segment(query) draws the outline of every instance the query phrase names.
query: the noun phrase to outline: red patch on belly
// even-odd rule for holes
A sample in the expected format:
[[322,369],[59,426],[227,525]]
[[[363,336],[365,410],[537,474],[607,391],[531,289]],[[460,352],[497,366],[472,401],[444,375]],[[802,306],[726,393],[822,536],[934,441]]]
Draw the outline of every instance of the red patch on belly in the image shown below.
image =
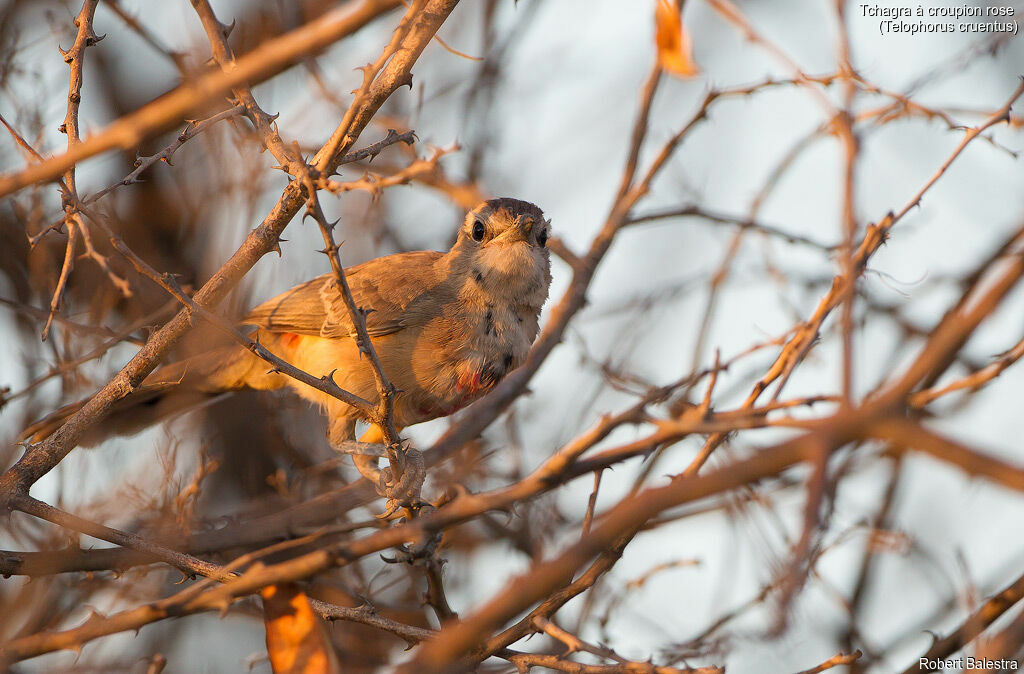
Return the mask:
[[483,383],[480,371],[468,371],[460,374],[455,388],[463,395],[472,395],[480,392],[487,388]]
[[479,398],[497,383],[497,379],[487,369],[479,370],[462,369],[455,380],[451,396],[417,404],[414,411],[423,420],[448,416],[462,409]]
[[459,374],[454,386],[455,394],[451,399],[443,402],[439,400],[435,403],[419,404],[415,411],[424,419],[429,419],[448,416],[460,410],[478,398],[492,387],[494,382],[480,371],[465,370]]
[[441,405],[435,406],[419,406],[417,411],[421,418],[425,420],[448,416],[462,409],[468,402],[464,400],[459,400],[446,406]]
[[282,333],[280,339],[283,346],[288,349],[293,349],[302,341],[302,336],[294,333]]

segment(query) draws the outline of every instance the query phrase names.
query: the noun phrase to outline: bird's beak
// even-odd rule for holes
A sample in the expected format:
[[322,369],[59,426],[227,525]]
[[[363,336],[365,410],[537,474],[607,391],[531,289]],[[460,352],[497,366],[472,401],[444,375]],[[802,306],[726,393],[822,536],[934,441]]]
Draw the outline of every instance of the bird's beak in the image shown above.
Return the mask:
[[529,242],[532,230],[535,225],[534,221],[529,219],[524,219],[519,221],[515,227],[509,229],[507,234],[509,242]]
[[513,226],[508,228],[492,241],[498,242],[509,243],[528,242],[533,226],[533,222],[526,220],[521,220]]

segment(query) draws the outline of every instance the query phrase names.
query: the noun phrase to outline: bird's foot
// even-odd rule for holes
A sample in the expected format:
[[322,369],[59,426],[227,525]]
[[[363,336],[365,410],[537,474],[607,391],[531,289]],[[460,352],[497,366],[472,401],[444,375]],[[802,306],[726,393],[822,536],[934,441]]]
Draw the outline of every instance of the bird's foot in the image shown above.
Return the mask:
[[[404,508],[415,512],[428,503],[421,498],[420,494],[427,471],[422,452],[409,446],[389,448],[383,445],[348,441],[334,447],[336,451],[352,455],[352,462],[361,475],[367,478],[379,495],[387,499],[386,509],[377,518],[390,520],[402,515],[396,514]],[[397,457],[398,471],[394,470],[394,465],[383,468],[377,467],[377,461],[386,457]],[[399,475],[395,480],[395,472]]]
[[426,474],[425,464],[422,453],[418,450],[409,446],[394,448],[400,463],[400,477],[396,480],[394,467],[378,468],[377,463],[378,459],[390,454],[383,445],[369,445],[365,443],[345,443],[349,445],[340,450],[352,453],[355,466],[362,476],[372,484],[379,495],[387,499],[385,512],[377,518],[388,520],[396,519],[402,509],[417,510],[427,503],[421,499],[421,490]]
[[403,464],[399,479],[395,479],[393,469],[390,467],[380,470],[375,486],[378,494],[386,498],[386,510],[377,518],[388,520],[395,519],[401,509],[417,510],[425,504],[421,497],[421,490],[426,474],[425,463],[422,453],[413,447],[406,447],[400,455],[400,460]]

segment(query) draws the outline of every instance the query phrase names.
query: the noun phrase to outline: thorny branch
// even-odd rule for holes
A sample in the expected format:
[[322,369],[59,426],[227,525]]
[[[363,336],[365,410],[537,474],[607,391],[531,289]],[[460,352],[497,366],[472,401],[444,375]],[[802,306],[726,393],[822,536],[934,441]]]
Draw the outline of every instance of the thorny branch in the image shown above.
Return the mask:
[[[612,202],[589,245],[554,238],[549,245],[570,272],[525,363],[464,413],[423,453],[402,442],[394,417],[395,388],[385,371],[348,284],[333,221],[325,216],[322,191],[348,200],[356,190],[370,195],[368,210],[389,208],[394,186],[418,182],[458,203],[483,192],[485,136],[470,151],[468,178],[438,164],[457,144],[420,158],[411,147],[417,139],[398,108],[377,114],[393,92],[412,82],[411,69],[458,0],[413,1],[346,106],[315,59],[323,49],[404,3],[356,0],[298,25],[286,22],[237,55],[209,0],[191,0],[213,55],[213,68],[191,73],[187,56],[115,3],[110,8],[139,39],[168,58],[185,81],[179,86],[83,140],[79,120],[85,49],[102,39],[92,28],[98,0],[85,0],[75,20],[76,40],[64,55],[71,68],[63,152],[45,159],[5,118],[3,123],[28,159],[28,166],[0,177],[0,195],[12,195],[21,213],[32,213],[31,247],[45,246],[66,231],[48,311],[5,299],[30,319],[44,322],[43,335],[91,334],[105,340],[61,359],[16,393],[0,395],[0,406],[33,399],[43,383],[78,370],[153,321],[151,310],[120,329],[98,328],[61,315],[62,302],[75,288],[74,263],[83,252],[124,297],[143,293],[117,273],[93,236],[97,227],[133,269],[175,299],[181,310],[141,345],[137,355],[52,437],[32,446],[0,478],[0,503],[11,513],[12,537],[40,549],[0,552],[0,573],[28,577],[70,594],[64,574],[85,572],[103,588],[119,588],[119,573],[140,580],[106,615],[96,612],[74,627],[57,608],[14,632],[0,619],[0,665],[84,645],[105,636],[204,611],[252,615],[251,597],[272,585],[300,582],[320,618],[372,628],[357,635],[387,633],[415,651],[400,662],[382,646],[380,663],[411,673],[501,669],[636,673],[721,672],[733,624],[756,608],[770,609],[776,631],[788,627],[790,609],[812,583],[836,596],[849,620],[836,643],[798,666],[843,650],[800,674],[850,666],[862,672],[889,657],[862,630],[864,608],[878,572],[876,547],[899,536],[896,504],[909,453],[921,454],[994,487],[1024,493],[1024,468],[1011,458],[979,449],[972,437],[931,422],[950,400],[962,404],[1015,373],[1024,350],[1019,330],[987,362],[967,346],[981,325],[1012,303],[1024,273],[1024,229],[1015,232],[970,271],[944,280],[954,299],[934,326],[872,296],[865,281],[875,255],[977,138],[1010,161],[1016,152],[997,135],[996,125],[1021,126],[1011,107],[1024,93],[1024,82],[995,110],[922,104],[913,85],[904,92],[878,85],[857,69],[844,3],[834,3],[836,71],[815,76],[730,1],[707,0],[717,13],[786,70],[786,77],[704,90],[667,140],[654,142],[668,76],[657,62],[647,73]],[[164,526],[147,517],[109,527],[113,519],[31,497],[28,490],[63,461],[84,436],[169,353],[198,317],[207,321],[280,372],[354,406],[379,429],[383,444],[348,443],[367,482],[341,484],[331,464],[298,452],[267,481],[277,492],[273,501],[242,503],[226,521],[207,516],[194,531]],[[594,400],[605,390],[631,399],[581,431],[569,425],[538,461],[518,429],[519,401],[566,336],[572,336],[617,243],[647,223],[680,219],[734,229],[718,268],[707,275],[703,318],[696,323],[692,368],[685,376],[634,372],[630,354],[592,356],[583,337],[583,364],[601,379]],[[290,180],[268,215],[201,289],[192,295],[116,229],[112,191],[138,189],[144,173],[220,121],[243,119]],[[775,521],[785,548],[772,553],[771,581],[738,608],[714,611],[699,631],[648,661],[592,636],[595,619],[604,630],[662,570],[693,561],[679,555],[624,585],[614,571],[630,545],[693,516],[713,514],[740,521],[762,512]],[[244,334],[215,307],[266,252],[281,251],[283,229],[301,209],[315,220],[360,347],[374,374],[376,401],[340,389],[329,374],[301,371]],[[655,194],[683,146],[723,103],[788,87],[808,94],[821,118],[774,164],[746,212],[724,212],[695,197]],[[796,324],[725,359],[704,361],[746,241],[755,236],[765,245],[763,272],[783,290],[801,282],[771,255],[771,241],[832,261],[831,283],[812,275],[803,290],[826,288],[809,314],[793,302]],[[857,219],[864,138],[876,128],[911,119],[933,121],[963,138],[902,207],[865,226]],[[761,214],[763,206],[810,146],[835,141],[839,157],[838,226],[818,237]],[[342,118],[328,140],[307,159],[312,143],[283,139],[274,116],[262,110],[251,88],[302,61]],[[444,549],[459,553],[504,538],[527,557],[525,566],[487,600],[471,602],[446,586]],[[935,639],[924,657],[939,660],[979,642],[979,652],[1019,657],[1019,616],[982,644],[984,631],[1022,602],[1020,578],[978,605],[948,636]],[[185,120],[196,116],[164,149],[139,159],[125,178],[80,197],[75,174],[83,160],[117,148],[138,152],[140,142]],[[836,533],[840,485],[884,460],[893,471],[871,519]],[[907,338],[873,389],[861,382],[869,320],[896,326]],[[820,560],[860,527],[869,539],[850,593],[817,568]],[[793,382],[826,339],[836,339],[837,385],[792,395]],[[498,61],[484,60],[466,111],[496,92]],[[60,186],[62,214],[57,220],[27,203],[51,180]],[[63,548],[45,523],[117,546],[99,549]],[[169,596],[145,582],[147,572],[179,569],[187,586]],[[350,519],[351,512],[379,496],[386,496],[392,521]],[[489,430],[504,418],[511,459],[496,470]],[[804,492],[797,531],[788,531],[781,502]],[[618,490],[613,471],[644,459],[628,493]],[[407,163],[369,164],[382,150],[406,144]],[[553,501],[579,479],[584,497],[574,510]],[[359,151],[352,148],[373,120],[388,135]],[[494,37],[498,4],[488,2],[482,12],[488,36]],[[751,452],[745,431],[778,434]],[[360,179],[334,178],[340,166],[359,163]],[[427,467],[439,498],[420,498]],[[678,293],[645,299],[644,309],[678,300]],[[496,50],[485,44],[489,60],[510,50],[511,33]],[[688,461],[679,462],[678,447],[702,446]],[[583,605],[571,618],[561,609],[577,597]],[[423,108],[425,86],[406,113]],[[490,124],[495,118],[489,102],[480,116]],[[641,309],[637,325],[655,322]],[[956,116],[983,120],[964,127]],[[658,470],[673,461],[667,480]]]

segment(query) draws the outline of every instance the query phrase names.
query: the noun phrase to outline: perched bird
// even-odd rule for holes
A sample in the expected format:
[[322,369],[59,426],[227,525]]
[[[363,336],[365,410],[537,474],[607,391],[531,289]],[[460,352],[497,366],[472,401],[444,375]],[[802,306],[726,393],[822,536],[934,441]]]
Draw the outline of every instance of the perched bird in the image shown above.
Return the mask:
[[[521,365],[538,331],[539,314],[549,292],[551,259],[546,245],[551,225],[536,205],[507,197],[484,202],[469,212],[449,252],[419,251],[384,256],[345,270],[355,303],[366,312],[367,329],[385,372],[398,391],[395,397],[395,423],[400,428],[451,414],[483,396],[510,371]],[[118,403],[99,433],[85,439],[84,444],[93,444],[107,435],[137,432],[159,418],[211,396],[243,389],[268,390],[290,388],[325,410],[329,421],[328,439],[339,450],[354,438],[358,409],[281,373],[268,371],[268,364],[241,346],[233,345],[209,351],[155,370],[138,389]],[[350,315],[332,274],[327,274],[297,286],[256,307],[241,323],[257,327],[253,338],[290,363],[316,376],[332,372],[339,387],[375,403],[379,401],[371,364],[359,352]],[[37,442],[54,432],[84,401],[68,405],[26,429],[22,436]],[[381,431],[372,426],[362,440],[379,443]],[[174,405],[165,410],[161,402],[172,393],[177,394]],[[367,474],[368,460],[356,460],[361,472]]]

